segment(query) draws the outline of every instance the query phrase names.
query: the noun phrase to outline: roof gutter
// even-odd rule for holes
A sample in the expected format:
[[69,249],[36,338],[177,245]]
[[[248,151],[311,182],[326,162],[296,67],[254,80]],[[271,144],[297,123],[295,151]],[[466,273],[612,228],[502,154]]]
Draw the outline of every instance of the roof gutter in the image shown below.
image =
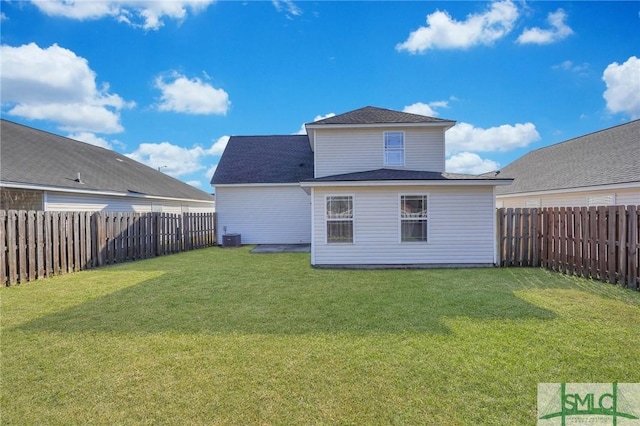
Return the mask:
[[409,123],[373,123],[351,124],[319,124],[309,123],[305,124],[307,131],[307,135],[309,129],[342,129],[349,128],[347,129],[358,128],[384,128],[389,127],[396,128],[421,128],[425,127],[434,128],[444,128],[447,130],[455,125],[456,121],[443,121],[441,122],[431,122]]
[[401,186],[502,186],[511,184],[513,180],[507,179],[498,179],[486,180],[470,179],[468,180],[460,179],[454,180],[392,180],[370,181],[308,181],[299,183],[303,188],[320,187],[378,187]]
[[100,195],[122,197],[146,199],[158,199],[172,201],[184,201],[202,203],[214,203],[214,200],[206,200],[185,198],[167,197],[155,195],[151,195],[132,192],[106,191],[102,190],[77,189],[65,187],[59,187],[43,185],[0,181],[0,187],[23,189],[37,190],[57,192],[72,193],[94,195]]
[[562,194],[572,192],[584,192],[608,190],[627,189],[631,189],[640,188],[640,182],[627,182],[629,183],[609,184],[595,185],[584,187],[573,187],[558,189],[522,192],[511,192],[499,194],[495,194],[497,199],[504,198],[528,196],[550,195],[557,194]]

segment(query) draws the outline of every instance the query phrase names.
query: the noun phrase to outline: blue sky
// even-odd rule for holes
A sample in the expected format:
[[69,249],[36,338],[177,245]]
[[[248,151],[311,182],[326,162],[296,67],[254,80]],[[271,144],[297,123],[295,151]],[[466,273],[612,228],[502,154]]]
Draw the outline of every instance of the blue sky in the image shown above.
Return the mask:
[[530,150],[640,118],[640,2],[590,2],[509,1],[473,2],[212,1],[69,0],[65,1],[4,1],[0,2],[2,118],[116,150],[209,192],[209,182],[229,135],[291,134],[300,132],[303,123],[369,105],[456,120],[458,124],[447,132],[447,170],[454,172],[479,173],[501,168]]

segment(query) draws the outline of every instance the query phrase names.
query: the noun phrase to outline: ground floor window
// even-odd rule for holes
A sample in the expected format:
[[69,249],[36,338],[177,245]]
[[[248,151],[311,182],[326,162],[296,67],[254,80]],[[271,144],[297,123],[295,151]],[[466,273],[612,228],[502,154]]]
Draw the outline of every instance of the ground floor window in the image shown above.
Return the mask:
[[428,195],[400,195],[400,230],[402,242],[426,242],[428,234]]
[[339,196],[326,196],[326,229],[327,243],[353,243],[353,196],[349,195],[341,195]]

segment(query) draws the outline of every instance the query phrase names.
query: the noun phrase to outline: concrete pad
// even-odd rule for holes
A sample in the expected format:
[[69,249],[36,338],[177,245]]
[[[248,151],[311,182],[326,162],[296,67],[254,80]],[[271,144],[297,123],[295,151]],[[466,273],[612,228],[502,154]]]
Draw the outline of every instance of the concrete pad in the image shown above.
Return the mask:
[[310,252],[310,244],[262,244],[251,250],[251,253],[306,253]]

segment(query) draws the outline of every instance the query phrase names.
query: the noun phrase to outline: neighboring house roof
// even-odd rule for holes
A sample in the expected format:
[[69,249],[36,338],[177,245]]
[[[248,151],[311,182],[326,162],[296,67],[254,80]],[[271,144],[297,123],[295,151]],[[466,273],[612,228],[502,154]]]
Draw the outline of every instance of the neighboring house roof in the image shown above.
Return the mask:
[[627,183],[640,183],[640,119],[613,127],[530,152],[502,169],[499,177],[515,178],[512,186],[497,188],[496,194],[501,195],[544,191]]
[[283,135],[281,136],[232,136],[229,140],[227,145],[211,181],[211,185],[240,184],[300,183],[300,181],[312,178],[314,174],[314,158],[307,135]]
[[387,124],[427,123],[435,123],[452,124],[456,121],[441,119],[427,116],[368,106],[362,108],[338,115],[313,122],[307,125],[343,125],[366,124]]
[[383,168],[375,170],[342,174],[338,175],[328,176],[312,179],[308,179],[307,182],[347,182],[351,181],[355,182],[370,181],[389,181],[398,180],[407,181],[411,180],[424,181],[464,181],[464,180],[500,182],[504,181],[510,183],[509,179],[478,175],[445,173],[437,172],[390,169]]
[[[54,188],[61,191],[70,190],[89,193],[100,192],[123,194],[134,196],[149,196],[187,200],[213,202],[213,197],[209,194],[116,152],[2,119],[0,133],[0,182],[5,186]],[[79,173],[81,182],[76,181]]]

